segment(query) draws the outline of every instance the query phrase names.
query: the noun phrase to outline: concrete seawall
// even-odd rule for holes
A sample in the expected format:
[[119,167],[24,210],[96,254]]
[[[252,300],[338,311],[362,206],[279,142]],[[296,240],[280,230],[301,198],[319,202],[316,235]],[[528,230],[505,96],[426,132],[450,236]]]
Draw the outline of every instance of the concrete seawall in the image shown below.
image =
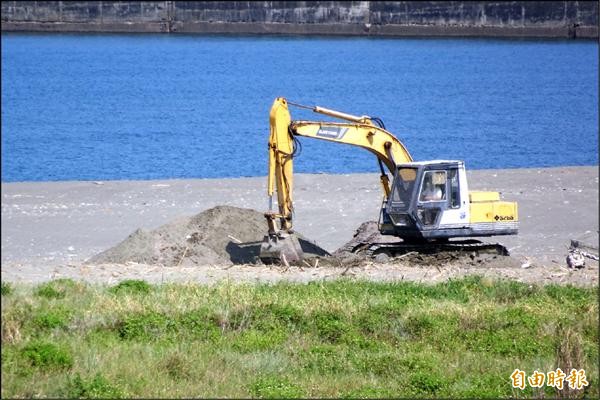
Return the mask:
[[465,36],[500,37],[598,38],[598,1],[505,1],[459,2],[409,1],[399,2],[377,1],[226,1],[193,2],[189,1],[121,2],[105,1],[2,1],[1,31],[84,32],[131,32],[279,34],[380,36]]

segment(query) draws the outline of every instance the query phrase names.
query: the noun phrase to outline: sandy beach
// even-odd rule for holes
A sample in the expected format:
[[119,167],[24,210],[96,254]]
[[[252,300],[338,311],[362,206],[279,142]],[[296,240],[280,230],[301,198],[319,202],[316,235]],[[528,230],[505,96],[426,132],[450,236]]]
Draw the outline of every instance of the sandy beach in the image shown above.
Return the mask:
[[[225,269],[214,265],[178,269],[147,265],[81,265],[86,259],[119,243],[138,228],[153,229],[179,218],[193,215],[217,205],[228,205],[267,211],[266,177],[249,178],[140,181],[2,183],[2,242],[2,281],[35,282],[62,277],[109,283],[129,278],[138,278],[150,281],[189,281],[210,282],[222,279],[273,281],[284,279],[303,281],[345,274],[372,279],[404,279],[434,281],[460,275],[464,270],[430,266],[418,268],[394,265],[368,265],[353,271],[331,271],[324,268],[283,270],[277,267],[235,266]],[[598,245],[598,166],[585,167],[568,167],[469,171],[468,177],[471,190],[498,190],[503,199],[519,202],[520,235],[489,238],[506,246],[515,260],[531,267],[500,271],[479,271],[527,281],[563,281],[598,285],[598,263],[589,259],[587,268],[577,271],[568,271],[564,262],[571,239]],[[329,251],[333,251],[352,238],[355,229],[364,221],[377,219],[381,196],[378,174],[327,175],[323,174],[297,174],[295,182],[295,228]]]

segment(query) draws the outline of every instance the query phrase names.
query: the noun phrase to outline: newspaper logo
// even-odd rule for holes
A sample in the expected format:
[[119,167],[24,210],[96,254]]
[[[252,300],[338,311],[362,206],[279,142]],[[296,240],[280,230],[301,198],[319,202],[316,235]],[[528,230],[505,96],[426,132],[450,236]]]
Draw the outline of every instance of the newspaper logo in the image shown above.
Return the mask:
[[535,370],[531,376],[527,377],[525,372],[516,368],[510,376],[513,389],[514,388],[524,390],[529,382],[529,386],[540,388],[546,383],[546,386],[554,387],[559,390],[563,390],[566,381],[570,389],[580,390],[589,385],[584,369],[577,370],[572,368],[568,376],[559,367],[555,371],[551,371],[546,374]]

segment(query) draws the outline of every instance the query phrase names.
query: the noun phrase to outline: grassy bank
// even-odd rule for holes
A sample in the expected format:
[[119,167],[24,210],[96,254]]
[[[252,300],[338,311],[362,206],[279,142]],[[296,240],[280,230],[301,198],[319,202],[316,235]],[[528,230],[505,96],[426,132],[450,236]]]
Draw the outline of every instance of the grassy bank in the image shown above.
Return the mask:
[[[248,285],[225,283],[214,286],[171,284],[152,286],[140,281],[126,281],[112,287],[90,285],[61,279],[37,286],[2,284],[2,397],[46,396],[61,397],[463,397],[553,397],[560,395],[598,397],[598,311],[597,290],[562,286],[536,286],[474,277],[431,286],[412,283],[381,283],[346,281],[304,284]],[[557,369],[584,368],[590,385],[585,390],[559,393],[553,388],[519,390],[511,387],[510,375],[516,367],[530,374],[535,370],[547,372]]]

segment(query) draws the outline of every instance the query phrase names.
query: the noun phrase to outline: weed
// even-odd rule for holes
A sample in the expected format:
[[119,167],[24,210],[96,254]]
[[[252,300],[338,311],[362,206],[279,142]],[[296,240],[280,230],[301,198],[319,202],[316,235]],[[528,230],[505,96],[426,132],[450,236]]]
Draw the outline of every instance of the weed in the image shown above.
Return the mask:
[[125,397],[124,393],[117,386],[112,384],[103,376],[99,373],[92,378],[87,380],[83,379],[78,372],[74,377],[69,379],[66,385],[62,390],[61,397],[68,398],[121,398]]
[[540,355],[547,347],[547,341],[540,337],[537,337],[532,334],[518,334],[522,330],[500,329],[496,330],[486,329],[484,330],[478,330],[466,331],[458,334],[458,336],[463,342],[468,350],[472,351],[488,353],[506,356],[529,356]]
[[438,374],[432,371],[428,371],[426,372],[418,372],[411,375],[409,379],[409,383],[416,393],[420,393],[430,395],[434,394],[448,384],[446,379]]
[[15,349],[15,346],[4,345],[0,347],[1,355],[1,361],[2,365],[13,364],[17,362],[18,358],[18,354]]
[[448,389],[451,393],[460,393],[460,397],[471,398],[492,398],[509,397],[511,393],[511,389],[509,385],[506,385],[506,377],[503,375],[496,372],[481,372],[483,373],[463,377],[452,384]]
[[120,293],[141,294],[146,294],[150,293],[151,289],[151,285],[146,282],[142,280],[124,280],[109,289],[109,293],[110,292],[114,294]]
[[170,354],[161,362],[161,366],[166,372],[168,376],[177,381],[181,380],[185,380],[191,378],[191,369],[192,365],[186,358],[186,357],[178,352]]
[[73,364],[73,360],[69,350],[64,347],[61,347],[49,342],[35,341],[25,346],[21,351],[21,356],[29,362],[31,366],[43,369],[67,369],[71,368]]
[[537,355],[551,350],[553,341],[550,335],[538,332],[541,325],[539,316],[520,307],[489,309],[477,315],[467,317],[462,315],[459,322],[460,329],[456,329],[455,334],[470,351],[481,351],[508,356],[528,356]]
[[175,322],[169,318],[162,314],[154,312],[148,312],[150,313],[138,314],[134,314],[126,317],[116,323],[116,327],[120,338],[127,340],[133,340],[135,339],[145,341],[155,340],[161,338],[168,332],[174,330],[175,326]]
[[437,285],[429,288],[429,298],[450,300],[458,303],[465,304],[469,302],[471,297],[480,293],[482,288],[481,277],[477,276],[469,276],[462,279],[450,279],[446,285]]
[[569,302],[578,304],[582,304],[589,303],[594,296],[589,290],[584,289],[575,287],[568,285],[564,286],[560,286],[555,284],[551,284],[544,287],[544,292],[550,297],[560,302]]
[[48,284],[44,284],[40,286],[36,292],[38,296],[47,298],[49,299],[54,298],[58,299],[66,297],[65,296],[64,292],[61,292],[54,288],[52,285]]
[[373,307],[368,309],[356,316],[354,322],[363,334],[377,336],[382,334],[389,330],[391,320],[395,319],[395,315],[386,307]]
[[203,309],[192,310],[181,315],[177,318],[177,324],[179,329],[187,333],[191,338],[205,340],[215,341],[221,337],[221,329],[219,329],[219,324],[216,317],[207,309],[203,308]]
[[388,388],[375,387],[371,386],[364,386],[357,389],[352,390],[340,396],[341,398],[358,399],[366,399],[389,398],[395,398],[399,397],[399,393],[395,392]]
[[303,313],[297,308],[287,304],[278,304],[270,303],[256,305],[246,306],[232,310],[230,313],[220,318],[220,323],[224,330],[235,331],[241,331],[245,329],[255,329],[264,332],[275,330],[299,331],[303,329],[307,326],[307,322]]
[[328,311],[317,311],[312,314],[311,318],[313,321],[317,336],[322,340],[327,342],[334,343],[338,342],[344,333],[350,330],[350,326],[340,312]]
[[330,344],[318,344],[312,346],[307,350],[300,351],[300,361],[302,368],[310,371],[314,371],[323,374],[335,374],[351,370],[352,368],[345,348]]
[[[566,327],[564,321],[560,321],[556,328],[555,351],[555,365],[567,374],[574,368],[579,370],[583,364],[583,340],[580,333],[575,331],[570,327]],[[557,391],[556,395],[567,397],[575,397],[577,391],[570,389],[567,384],[566,387],[561,391]]]
[[292,331],[299,331],[303,329],[307,326],[307,322],[303,313],[297,308],[288,304],[279,304],[269,303],[271,304],[262,305],[254,308],[253,312],[252,325],[254,328],[265,331],[281,328]]
[[232,310],[226,309],[222,310],[216,317],[216,319],[223,330],[224,331],[240,331],[246,329],[250,326],[252,322],[253,316],[252,308],[244,306]]
[[405,323],[405,327],[408,333],[414,338],[419,339],[428,334],[435,328],[438,322],[434,316],[430,314],[417,314],[415,315],[411,315],[407,318]]
[[297,398],[306,397],[305,393],[300,386],[291,382],[286,377],[270,376],[262,376],[250,385],[250,391],[253,397],[262,398]]
[[391,377],[395,376],[398,377],[404,371],[399,361],[399,355],[390,352],[378,353],[374,353],[370,351],[360,352],[362,353],[353,354],[351,358],[353,363],[357,370],[365,374],[373,374],[378,376]]
[[68,292],[73,292],[77,285],[77,283],[71,279],[64,278],[41,284],[37,287],[36,295],[49,299],[64,299]]
[[22,319],[17,315],[13,315],[17,313],[7,313],[2,315],[1,328],[1,338],[2,344],[12,344],[21,341],[22,337]]
[[69,313],[62,309],[56,309],[54,310],[42,311],[33,317],[32,321],[35,328],[42,331],[49,329],[59,328],[63,328],[67,326],[69,318]]
[[516,301],[531,298],[539,295],[540,291],[537,285],[529,285],[524,283],[513,281],[496,281],[491,285],[487,285],[484,287],[483,294],[488,298],[499,304],[514,304]]
[[232,345],[234,349],[243,353],[267,350],[275,348],[285,341],[287,334],[281,330],[266,333],[252,329],[251,329],[240,332],[233,341]]
[[10,283],[2,281],[1,284],[1,296],[6,296],[10,295],[13,291],[13,289]]
[[385,346],[385,342],[376,339],[376,338],[361,334],[355,330],[351,330],[353,331],[345,332],[340,339],[338,343],[345,344],[349,347],[360,349],[368,349],[372,351],[375,351]]
[[435,365],[439,363],[430,356],[432,355],[425,354],[419,353],[421,354],[409,354],[404,356],[398,360],[399,365],[403,366],[406,369],[412,371],[427,371],[434,370]]
[[227,359],[228,357],[227,363],[238,363],[244,370],[254,374],[258,373],[267,374],[277,374],[292,369],[288,357],[278,349],[273,350],[257,351],[251,353],[243,354],[236,352],[225,352]]

